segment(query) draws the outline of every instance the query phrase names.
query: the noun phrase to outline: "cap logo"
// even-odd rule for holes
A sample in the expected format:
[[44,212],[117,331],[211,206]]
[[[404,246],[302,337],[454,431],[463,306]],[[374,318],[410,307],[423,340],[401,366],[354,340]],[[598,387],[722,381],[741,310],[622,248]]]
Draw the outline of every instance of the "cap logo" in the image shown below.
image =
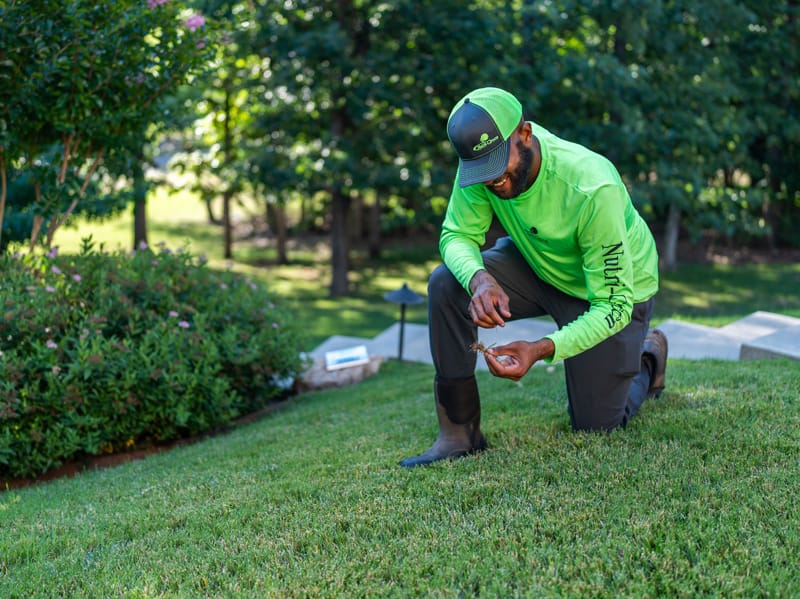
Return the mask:
[[522,107],[519,101],[511,94],[499,88],[487,87],[474,90],[460,100],[451,111],[447,123],[447,131],[448,137],[459,159],[458,186],[463,187],[496,179],[506,171],[509,160],[512,136],[522,120]]
[[499,139],[497,135],[489,139],[489,134],[483,133],[480,137],[480,142],[472,148],[475,153],[479,152]]

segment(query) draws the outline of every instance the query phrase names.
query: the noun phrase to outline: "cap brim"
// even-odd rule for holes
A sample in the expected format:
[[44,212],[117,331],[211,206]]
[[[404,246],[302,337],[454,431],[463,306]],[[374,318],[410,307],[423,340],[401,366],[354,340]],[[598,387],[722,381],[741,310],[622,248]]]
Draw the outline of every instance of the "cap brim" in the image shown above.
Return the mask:
[[472,160],[459,160],[460,167],[459,170],[458,183],[461,188],[479,183],[483,183],[491,181],[501,176],[505,171],[507,167],[510,154],[510,137],[493,151],[488,154]]

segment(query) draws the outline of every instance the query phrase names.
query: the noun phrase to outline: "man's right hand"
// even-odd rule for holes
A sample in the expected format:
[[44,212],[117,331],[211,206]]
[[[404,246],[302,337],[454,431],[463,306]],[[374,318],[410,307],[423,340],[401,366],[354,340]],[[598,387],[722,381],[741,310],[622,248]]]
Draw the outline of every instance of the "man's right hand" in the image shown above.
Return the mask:
[[475,324],[483,328],[492,328],[505,325],[505,319],[510,318],[511,314],[509,308],[509,297],[491,274],[484,270],[479,270],[472,278],[469,285],[472,296],[469,307],[469,311]]

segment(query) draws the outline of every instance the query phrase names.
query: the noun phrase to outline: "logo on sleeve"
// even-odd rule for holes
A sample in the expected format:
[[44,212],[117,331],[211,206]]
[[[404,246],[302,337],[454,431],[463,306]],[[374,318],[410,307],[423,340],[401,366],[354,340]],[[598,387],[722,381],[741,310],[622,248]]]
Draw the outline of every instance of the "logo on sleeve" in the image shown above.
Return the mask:
[[624,307],[626,302],[624,294],[616,293],[617,289],[621,286],[621,283],[618,272],[624,269],[620,266],[620,259],[624,254],[622,247],[622,242],[602,246],[603,251],[604,267],[603,273],[604,277],[604,285],[609,289],[609,302],[610,306],[609,313],[605,316],[605,320],[609,328],[613,329],[615,325],[621,321],[624,313]]

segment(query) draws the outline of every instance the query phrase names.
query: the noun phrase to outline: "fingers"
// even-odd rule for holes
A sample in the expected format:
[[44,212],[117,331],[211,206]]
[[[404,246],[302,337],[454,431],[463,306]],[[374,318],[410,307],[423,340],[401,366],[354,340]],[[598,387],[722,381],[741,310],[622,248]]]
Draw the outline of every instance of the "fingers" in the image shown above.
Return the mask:
[[497,298],[497,302],[493,296],[483,294],[474,296],[471,301],[469,307],[470,314],[475,324],[484,328],[492,328],[496,326],[504,326],[505,322],[504,318],[510,318],[511,314],[508,308],[508,300],[502,301],[502,298]]
[[505,355],[494,355],[493,353],[485,352],[484,355],[487,365],[491,373],[496,377],[509,379],[516,382],[520,380],[525,373],[521,367],[520,363],[513,356]]
[[489,313],[476,309],[472,306],[470,306],[470,314],[474,323],[475,324],[480,327],[489,329],[498,326],[504,326],[505,322],[496,311]]
[[477,282],[469,287],[473,293],[469,307],[469,311],[475,325],[485,328],[491,328],[505,325],[505,319],[510,318],[509,297],[493,278],[484,271],[479,271],[472,280]]
[[524,341],[516,341],[508,344],[491,348],[484,353],[487,365],[491,373],[498,377],[518,381],[525,375],[537,360],[531,353],[532,343]]
[[502,316],[506,318],[510,318],[511,314],[509,304],[509,299],[507,295],[503,294],[502,298],[499,298],[498,305],[498,309]]

